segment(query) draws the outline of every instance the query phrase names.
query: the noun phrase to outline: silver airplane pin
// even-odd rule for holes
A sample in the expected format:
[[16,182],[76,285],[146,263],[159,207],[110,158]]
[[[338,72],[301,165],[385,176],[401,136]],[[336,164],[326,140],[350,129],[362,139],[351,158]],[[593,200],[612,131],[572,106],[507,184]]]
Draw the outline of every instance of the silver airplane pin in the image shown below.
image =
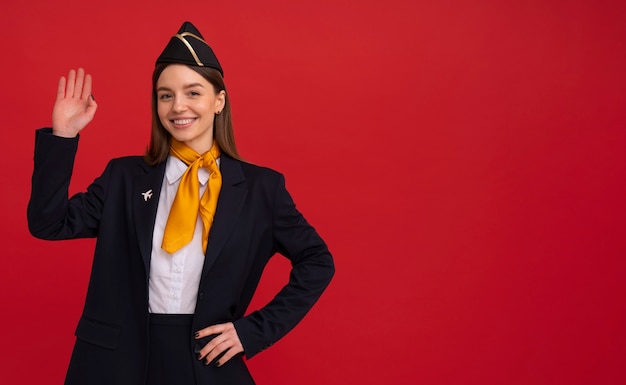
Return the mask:
[[148,201],[152,196],[152,189],[151,189],[147,191],[140,194],[143,196],[144,200],[144,201]]

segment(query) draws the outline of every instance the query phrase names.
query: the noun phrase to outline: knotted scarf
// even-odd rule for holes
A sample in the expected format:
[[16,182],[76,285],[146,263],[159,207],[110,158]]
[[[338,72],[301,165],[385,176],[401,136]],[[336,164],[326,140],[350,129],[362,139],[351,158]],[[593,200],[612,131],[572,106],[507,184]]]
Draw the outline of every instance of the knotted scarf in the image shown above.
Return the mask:
[[[169,216],[165,227],[162,245],[162,249],[172,254],[191,241],[193,237],[198,213],[199,213],[203,224],[202,241],[203,251],[206,251],[209,233],[213,222],[222,183],[222,177],[216,160],[220,155],[220,150],[215,140],[210,150],[201,155],[187,145],[172,138],[170,149],[170,154],[184,162],[188,167],[181,177],[178,189],[170,210]],[[207,188],[200,199],[199,195],[200,187],[198,177],[198,171],[200,167],[206,167],[210,173]]]

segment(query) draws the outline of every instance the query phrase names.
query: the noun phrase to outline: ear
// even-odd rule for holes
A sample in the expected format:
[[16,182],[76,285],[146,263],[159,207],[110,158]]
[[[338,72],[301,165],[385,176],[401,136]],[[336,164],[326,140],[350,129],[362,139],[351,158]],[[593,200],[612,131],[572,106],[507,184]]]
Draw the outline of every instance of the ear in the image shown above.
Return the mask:
[[215,111],[220,112],[222,111],[225,106],[225,104],[226,94],[224,90],[222,90],[216,95],[215,106]]

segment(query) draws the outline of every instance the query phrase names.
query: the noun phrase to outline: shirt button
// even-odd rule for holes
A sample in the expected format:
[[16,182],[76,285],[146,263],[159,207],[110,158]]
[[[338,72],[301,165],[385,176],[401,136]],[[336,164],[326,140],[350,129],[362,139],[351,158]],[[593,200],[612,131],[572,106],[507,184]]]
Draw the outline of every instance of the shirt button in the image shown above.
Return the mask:
[[181,272],[181,268],[177,267],[175,270],[176,273],[180,273]]
[[203,298],[203,292],[199,292],[198,297],[199,300],[202,300]]

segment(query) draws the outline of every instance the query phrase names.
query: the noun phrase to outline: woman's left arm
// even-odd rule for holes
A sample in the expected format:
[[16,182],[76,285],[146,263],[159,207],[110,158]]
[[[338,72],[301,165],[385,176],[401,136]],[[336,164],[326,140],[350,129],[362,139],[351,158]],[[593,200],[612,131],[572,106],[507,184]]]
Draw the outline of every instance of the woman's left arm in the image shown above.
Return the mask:
[[220,358],[217,364],[222,364],[237,354],[244,352],[248,359],[270,346],[297,325],[317,301],[330,282],[335,270],[332,257],[324,241],[296,208],[295,204],[285,187],[284,178],[281,174],[275,190],[273,228],[274,248],[291,261],[292,267],[289,281],[266,306],[232,323],[214,325],[199,332],[196,337],[200,338],[214,334],[220,334],[205,346],[200,353],[208,363],[225,351],[224,356]]
[[275,249],[290,260],[292,265],[289,281],[269,304],[264,307],[235,322],[234,325],[243,344],[247,358],[250,358],[273,344],[296,326],[317,301],[330,282],[335,272],[333,260],[326,244],[311,225],[305,219],[298,210],[286,188],[284,177],[280,175],[275,194],[273,228]]

